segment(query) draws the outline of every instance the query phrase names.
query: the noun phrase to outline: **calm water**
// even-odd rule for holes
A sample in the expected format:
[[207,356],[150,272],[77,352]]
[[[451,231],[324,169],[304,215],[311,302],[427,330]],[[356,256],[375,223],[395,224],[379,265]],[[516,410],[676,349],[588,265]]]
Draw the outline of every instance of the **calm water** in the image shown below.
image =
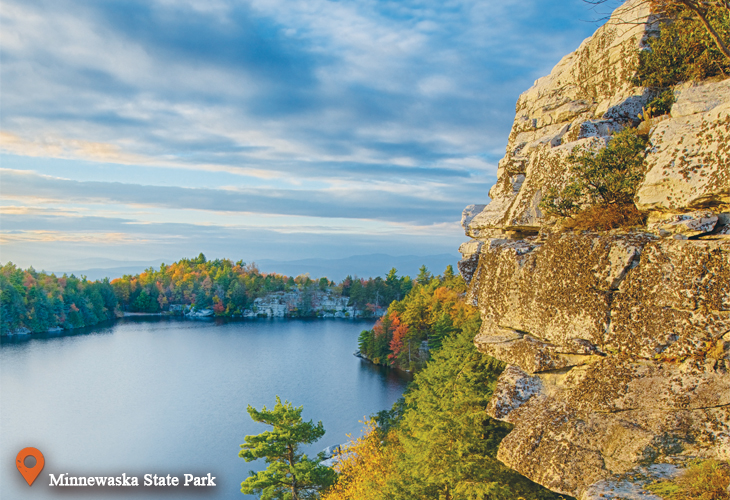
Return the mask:
[[[390,406],[403,393],[407,380],[395,372],[377,368],[353,356],[360,330],[371,327],[373,322],[272,320],[224,323],[162,319],[158,320],[125,320],[110,327],[89,330],[80,334],[4,342],[0,346],[0,499],[39,498],[135,498],[191,498],[242,499],[240,483],[251,469],[264,469],[264,463],[247,463],[237,455],[245,435],[259,433],[269,427],[252,422],[245,407],[274,406],[276,394],[304,408],[304,420],[323,421],[327,434],[306,451],[315,453],[328,445],[344,442],[348,433],[359,434],[363,417]],[[146,473],[179,475],[212,473],[217,479],[215,488],[115,488],[49,488],[49,473],[79,475],[120,475],[124,472],[141,478]],[[30,445],[43,451],[46,467],[30,489],[14,466],[17,452]]]

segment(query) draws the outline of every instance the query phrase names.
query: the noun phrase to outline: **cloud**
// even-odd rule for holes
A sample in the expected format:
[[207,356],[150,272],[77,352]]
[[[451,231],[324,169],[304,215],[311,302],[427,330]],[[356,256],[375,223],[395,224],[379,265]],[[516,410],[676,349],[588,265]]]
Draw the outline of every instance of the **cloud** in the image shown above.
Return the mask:
[[184,188],[173,186],[149,186],[117,182],[79,181],[58,178],[11,170],[2,170],[4,197],[12,199],[25,198],[62,201],[66,203],[89,203],[104,204],[109,203],[198,210],[336,218],[370,219],[425,224],[458,220],[460,212],[453,200],[442,200],[418,197],[405,193],[396,194],[375,190],[331,189],[327,190],[237,189]]
[[42,242],[47,243],[69,242],[76,243],[91,243],[104,246],[128,243],[144,243],[149,240],[140,240],[137,236],[120,233],[99,232],[95,233],[81,232],[76,233],[55,231],[32,231],[10,232],[4,231],[0,233],[0,243],[4,245],[21,242],[28,243],[38,243]]
[[391,255],[423,255],[447,253],[457,256],[456,249],[463,238],[463,233],[456,224],[418,227],[399,225],[374,233],[344,231],[292,226],[283,228],[233,227],[180,223],[156,223],[140,224],[131,219],[93,216],[61,217],[35,210],[33,214],[3,214],[2,243],[0,262],[11,261],[23,268],[32,265],[37,269],[88,268],[92,260],[101,257],[123,261],[163,259],[168,262],[196,255],[201,251],[210,257],[223,257],[248,261],[264,259],[288,260],[306,258],[339,258],[351,255],[377,253],[387,253]]
[[[202,211],[237,225],[234,229],[214,221],[210,229],[225,238],[245,226],[228,214],[247,219],[251,229],[277,217],[277,228],[260,234],[262,249],[268,236],[272,247],[285,241],[271,235],[288,227],[281,219],[292,218],[290,229],[302,224],[308,235],[332,235],[340,228],[365,249],[388,244],[385,235],[419,245],[440,244],[460,231],[453,228],[465,204],[485,202],[509,133],[516,98],[596,27],[578,20],[590,16],[583,0],[564,0],[557,9],[552,0],[352,0],[139,0],[99,2],[95,0],[3,0],[0,18],[1,95],[0,147],[3,157],[3,198],[48,206],[70,215],[76,206],[117,207],[120,213],[137,213],[121,230],[101,227],[114,217],[66,216],[100,234],[130,234],[127,229],[145,222],[161,230],[154,216],[140,211],[165,212],[164,234],[204,240],[210,236],[198,225],[184,225],[193,213],[202,222]],[[31,239],[55,237],[54,227],[38,228],[31,219],[14,218],[15,230]],[[148,237],[148,248],[171,248]],[[376,223],[384,225],[384,232],[370,231]],[[79,225],[66,234],[82,234]]]
[[120,147],[115,145],[81,140],[69,140],[61,138],[45,138],[45,140],[28,140],[9,132],[0,131],[0,149],[7,153],[26,156],[60,158],[80,158],[104,162],[127,164],[134,164],[145,163],[145,159],[141,156],[123,152]]
[[179,161],[212,151],[239,151],[244,162],[254,162],[262,170],[273,168],[295,173],[299,162],[393,163],[394,158],[406,158],[426,168],[441,158],[473,155],[505,144],[517,93],[576,44],[574,37],[533,23],[555,16],[554,11],[570,13],[571,4],[557,10],[545,0],[510,2],[333,2],[324,0],[288,1],[215,2],[208,8],[197,2],[95,2],[60,0],[51,2],[7,0],[3,10],[3,129],[34,142],[63,129],[66,139],[115,145],[127,153]]

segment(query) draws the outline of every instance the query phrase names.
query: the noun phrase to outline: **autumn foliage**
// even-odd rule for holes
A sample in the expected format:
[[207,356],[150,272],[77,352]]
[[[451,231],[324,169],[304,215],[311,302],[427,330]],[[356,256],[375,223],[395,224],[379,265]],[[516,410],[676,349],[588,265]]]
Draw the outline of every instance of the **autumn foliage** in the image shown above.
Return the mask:
[[336,466],[339,476],[336,484],[323,496],[323,500],[503,500],[557,500],[561,497],[532,482],[508,468],[496,459],[498,445],[510,429],[510,425],[490,418],[486,410],[498,377],[504,367],[502,363],[477,351],[472,341],[481,326],[478,314],[463,298],[464,282],[446,273],[441,277],[430,277],[428,281],[422,281],[401,301],[391,304],[389,314],[381,319],[371,332],[374,342],[389,336],[390,362],[401,359],[407,339],[419,331],[433,338],[439,331],[443,333],[422,370],[416,373],[404,397],[389,410],[382,411],[366,423],[363,436],[344,447],[340,463]]
[[450,265],[442,276],[431,276],[423,267],[422,274],[416,284],[402,300],[392,302],[386,315],[379,319],[372,330],[366,330],[361,333],[359,339],[360,354],[376,363],[405,369],[416,370],[422,367],[429,358],[431,351],[438,350],[443,339],[471,320],[478,317],[478,312],[474,306],[465,303],[462,296],[466,289],[466,285],[461,277],[454,274]]
[[307,316],[312,312],[312,297],[314,291],[325,291],[349,298],[350,305],[363,312],[363,316],[373,315],[375,311],[406,294],[412,285],[409,277],[397,277],[397,271],[393,268],[385,278],[361,278],[349,276],[337,285],[325,277],[314,281],[307,275],[291,277],[275,273],[262,273],[254,263],[247,264],[241,261],[235,263],[227,259],[208,260],[201,253],[197,258],[181,260],[169,265],[162,264],[159,269],[151,268],[137,275],[128,275],[111,282],[121,307],[127,311],[154,313],[169,310],[171,304],[213,309],[217,316],[236,317],[252,307],[255,299],[276,292],[300,291],[302,300],[296,315]]
[[182,312],[182,308],[212,309],[217,317],[240,317],[246,309],[253,308],[255,299],[276,292],[300,291],[300,302],[290,316],[306,317],[317,315],[313,305],[315,293],[325,292],[330,295],[347,297],[349,304],[359,311],[362,317],[373,316],[393,301],[403,298],[410,290],[413,284],[410,278],[398,276],[396,269],[391,269],[385,277],[363,278],[348,276],[337,285],[325,277],[313,281],[308,275],[289,277],[274,273],[262,273],[254,263],[234,262],[227,259],[207,260],[202,253],[195,258],[185,258],[171,264],[163,264],[158,268],[151,267],[136,275],[128,275],[112,280],[92,281],[72,275],[59,277],[50,273],[38,272],[31,268],[22,270],[10,262],[0,267],[0,285],[2,312],[0,334],[4,335],[25,329],[40,333],[56,327],[66,329],[90,326],[115,317],[124,312],[153,313]]
[[39,333],[54,328],[68,329],[94,325],[114,317],[118,302],[113,289],[108,281],[94,282],[72,276],[57,277],[52,274],[35,271],[32,267],[25,270],[20,269],[10,262],[0,268],[0,334],[5,335],[25,328],[31,332]]
[[387,445],[383,441],[374,420],[370,419],[365,423],[364,436],[351,442],[339,455],[339,461],[334,468],[339,474],[337,482],[327,493],[322,496],[322,500],[375,500],[384,498],[394,480],[397,473],[397,463],[403,453],[396,433],[392,432],[386,437]]

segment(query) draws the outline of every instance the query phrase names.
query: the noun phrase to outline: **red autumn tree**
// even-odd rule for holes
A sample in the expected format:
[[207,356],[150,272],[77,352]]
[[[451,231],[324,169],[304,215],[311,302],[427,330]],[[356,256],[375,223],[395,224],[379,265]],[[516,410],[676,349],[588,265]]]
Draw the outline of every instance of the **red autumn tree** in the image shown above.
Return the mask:
[[390,314],[395,317],[393,319],[394,330],[393,328],[392,338],[389,346],[392,353],[387,356],[391,365],[400,364],[398,365],[403,365],[403,359],[408,351],[407,338],[409,331],[408,324],[402,323],[396,312]]

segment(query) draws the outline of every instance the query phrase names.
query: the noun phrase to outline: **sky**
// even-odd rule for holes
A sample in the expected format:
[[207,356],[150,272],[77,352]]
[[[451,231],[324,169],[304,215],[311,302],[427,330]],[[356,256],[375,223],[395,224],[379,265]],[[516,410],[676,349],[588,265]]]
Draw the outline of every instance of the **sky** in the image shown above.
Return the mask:
[[496,180],[497,161],[503,156],[518,97],[597,28],[600,15],[582,0],[29,0],[0,0],[0,262],[45,269],[66,265],[97,267],[111,261],[175,260],[199,254],[236,260],[330,258],[377,253],[396,255],[457,254],[458,245],[466,239],[459,223],[465,205],[488,202],[488,189]]

